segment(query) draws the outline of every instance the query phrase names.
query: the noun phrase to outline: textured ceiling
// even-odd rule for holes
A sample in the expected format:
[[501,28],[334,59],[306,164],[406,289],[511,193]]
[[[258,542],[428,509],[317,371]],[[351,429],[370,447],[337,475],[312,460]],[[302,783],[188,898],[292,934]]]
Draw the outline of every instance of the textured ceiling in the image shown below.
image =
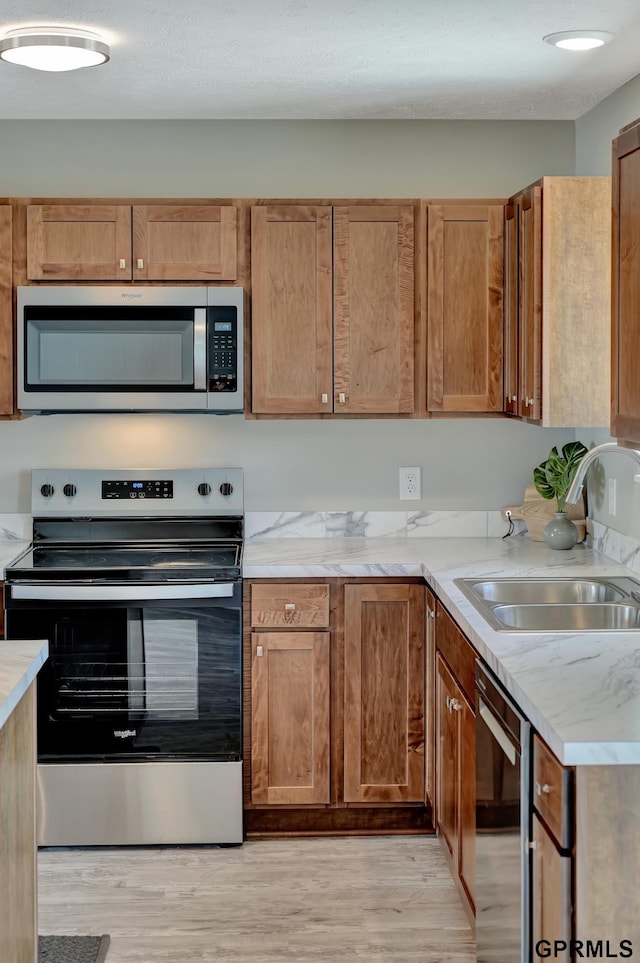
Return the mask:
[[[112,59],[106,66],[61,74],[47,74],[0,62],[0,118],[191,119],[575,119],[640,72],[640,2],[634,0],[324,0],[92,0],[11,0],[0,7],[0,32],[25,24],[56,24],[97,29],[112,45]],[[589,28],[612,31],[616,39],[605,47],[581,54],[562,51],[542,42],[542,36],[554,31]]]

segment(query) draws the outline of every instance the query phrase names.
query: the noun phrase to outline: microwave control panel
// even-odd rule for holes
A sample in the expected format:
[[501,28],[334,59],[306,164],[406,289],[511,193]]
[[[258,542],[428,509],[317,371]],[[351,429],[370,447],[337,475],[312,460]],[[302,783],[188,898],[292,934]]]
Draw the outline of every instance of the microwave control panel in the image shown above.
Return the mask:
[[238,321],[236,308],[232,306],[218,306],[209,309],[208,332],[208,348],[209,392],[236,392],[238,385]]

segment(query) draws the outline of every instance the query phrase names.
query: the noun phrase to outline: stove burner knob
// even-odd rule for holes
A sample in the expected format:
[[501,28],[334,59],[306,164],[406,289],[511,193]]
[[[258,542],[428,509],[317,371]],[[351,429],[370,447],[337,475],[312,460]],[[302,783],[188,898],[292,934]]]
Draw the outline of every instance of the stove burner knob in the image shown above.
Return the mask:
[[199,484],[197,489],[198,493],[202,496],[208,496],[211,492],[211,485],[204,482]]
[[232,494],[233,490],[233,485],[227,482],[223,482],[220,486],[219,490],[222,495],[226,497]]
[[65,484],[63,487],[63,494],[68,497],[72,497],[76,495],[77,489],[74,484]]
[[54,486],[48,483],[44,483],[41,487],[40,491],[42,496],[46,498],[53,496],[54,492]]

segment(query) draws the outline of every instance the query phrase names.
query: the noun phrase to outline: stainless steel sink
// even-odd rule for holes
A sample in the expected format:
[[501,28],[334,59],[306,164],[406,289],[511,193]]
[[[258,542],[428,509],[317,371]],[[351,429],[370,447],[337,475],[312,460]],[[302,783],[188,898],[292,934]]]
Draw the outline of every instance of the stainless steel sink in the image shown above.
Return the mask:
[[493,608],[492,614],[501,624],[518,630],[532,632],[565,631],[574,632],[600,630],[627,630],[640,628],[640,606],[617,603],[578,603],[576,604],[527,604],[499,605]]
[[482,600],[499,603],[596,603],[620,600],[625,597],[625,592],[608,581],[588,579],[559,579],[514,579],[470,580],[471,591]]
[[498,631],[542,633],[640,630],[640,582],[628,577],[600,578],[592,577],[570,578],[555,578],[456,579],[455,583],[492,627]]

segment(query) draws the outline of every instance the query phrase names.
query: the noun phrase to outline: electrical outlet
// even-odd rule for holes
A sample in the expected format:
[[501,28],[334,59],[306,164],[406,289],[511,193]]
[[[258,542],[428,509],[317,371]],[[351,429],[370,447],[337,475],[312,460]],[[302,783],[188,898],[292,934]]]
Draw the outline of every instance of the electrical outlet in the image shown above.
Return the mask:
[[421,467],[399,467],[399,496],[400,500],[419,500],[421,497]]
[[609,515],[614,516],[616,515],[616,504],[617,486],[617,482],[615,478],[608,478],[608,509]]

